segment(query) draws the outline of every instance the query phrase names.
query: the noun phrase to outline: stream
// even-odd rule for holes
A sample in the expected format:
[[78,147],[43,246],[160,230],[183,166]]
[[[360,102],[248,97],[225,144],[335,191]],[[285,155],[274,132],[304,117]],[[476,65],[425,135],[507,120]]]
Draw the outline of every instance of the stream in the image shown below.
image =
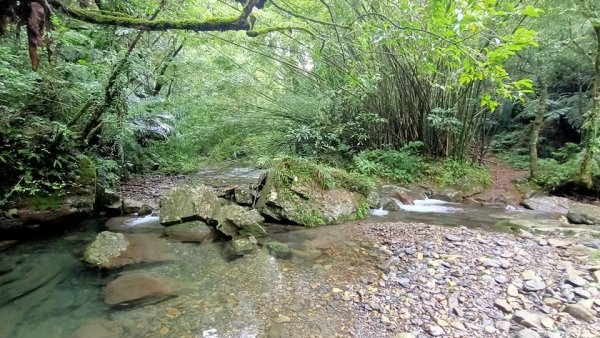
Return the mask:
[[[104,331],[129,337],[169,336],[178,337],[212,337],[303,336],[304,332],[314,336],[331,337],[336,332],[348,332],[346,325],[353,324],[353,330],[360,330],[360,320],[346,303],[329,302],[332,287],[348,285],[363,278],[377,278],[379,258],[376,248],[345,224],[308,229],[295,226],[268,225],[269,236],[274,240],[286,243],[294,252],[291,260],[278,260],[261,251],[253,256],[229,261],[221,254],[224,243],[218,242],[207,244],[182,243],[161,238],[165,242],[164,251],[176,258],[165,263],[136,265],[118,271],[98,272],[86,267],[80,260],[84,248],[98,232],[107,228],[113,231],[160,236],[162,229],[157,217],[121,217],[110,219],[105,225],[89,221],[61,236],[22,243],[2,252],[0,283],[3,291],[0,297],[0,338],[57,337],[104,337]],[[108,307],[103,300],[103,287],[120,274],[140,271],[168,276],[181,282],[183,286],[178,296],[156,304],[124,309]],[[498,207],[477,207],[465,205],[425,203],[425,209],[409,208],[380,216],[370,215],[366,222],[419,222],[453,226],[464,225],[495,230],[493,225],[499,220],[489,216],[498,213],[500,218],[509,213]],[[294,322],[284,327],[278,324],[288,323],[293,314]]]

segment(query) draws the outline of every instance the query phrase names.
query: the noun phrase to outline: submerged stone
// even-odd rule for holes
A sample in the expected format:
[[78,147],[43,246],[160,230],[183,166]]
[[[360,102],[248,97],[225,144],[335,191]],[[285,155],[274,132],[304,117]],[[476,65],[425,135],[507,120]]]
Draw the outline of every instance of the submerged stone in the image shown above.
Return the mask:
[[216,236],[213,228],[200,221],[191,221],[193,222],[188,222],[165,227],[164,232],[165,236],[171,239],[180,241],[185,242],[203,242],[212,241]]
[[278,242],[271,242],[266,244],[266,246],[270,254],[274,257],[280,259],[287,259],[291,258],[292,254],[291,250],[290,249],[287,244],[282,243]]
[[243,256],[252,253],[256,247],[257,243],[256,239],[252,235],[247,238],[238,238],[232,240],[232,253],[238,256]]
[[161,301],[171,297],[176,296],[178,282],[169,278],[148,273],[143,272],[124,274],[106,285],[105,292],[105,303],[112,306],[126,306],[141,305]]
[[97,235],[96,239],[87,247],[84,253],[84,261],[89,264],[104,269],[110,269],[119,268],[130,264],[176,260],[175,256],[168,252],[165,246],[166,240],[158,235],[149,233],[141,234],[129,234],[115,233],[106,231]]

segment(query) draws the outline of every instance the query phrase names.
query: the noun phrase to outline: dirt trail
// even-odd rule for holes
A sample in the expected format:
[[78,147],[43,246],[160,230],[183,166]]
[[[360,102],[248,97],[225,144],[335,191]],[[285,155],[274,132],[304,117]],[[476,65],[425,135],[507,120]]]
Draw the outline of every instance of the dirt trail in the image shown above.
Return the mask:
[[484,192],[474,196],[476,199],[491,202],[500,202],[510,204],[519,204],[522,199],[522,192],[520,192],[515,183],[520,179],[528,177],[529,172],[525,170],[518,170],[503,164],[495,158],[489,158],[484,160],[485,165],[490,169],[492,184],[490,188]]

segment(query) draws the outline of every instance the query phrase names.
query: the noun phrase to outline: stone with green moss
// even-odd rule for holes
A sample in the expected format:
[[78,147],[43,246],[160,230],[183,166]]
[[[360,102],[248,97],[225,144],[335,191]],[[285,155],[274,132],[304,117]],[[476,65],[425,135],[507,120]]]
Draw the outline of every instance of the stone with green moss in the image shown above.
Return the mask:
[[160,200],[160,223],[166,226],[188,221],[199,220],[208,224],[213,223],[219,214],[221,204],[218,198],[211,189],[203,185],[198,186],[181,186],[173,188],[166,193]]
[[96,239],[91,244],[86,247],[84,254],[84,261],[89,264],[99,267],[107,267],[112,261],[120,256],[122,252],[126,250],[129,244],[122,233],[117,233],[105,231],[97,235]]
[[239,205],[232,204],[221,207],[219,211],[219,215],[217,218],[217,229],[226,235],[234,238],[236,235],[260,237],[267,234],[266,230],[260,225],[264,220],[255,210],[247,210]]
[[281,259],[287,259],[291,258],[292,254],[291,250],[290,249],[286,244],[278,242],[270,242],[265,245],[271,255],[276,258]]
[[241,256],[251,254],[255,249],[257,245],[257,240],[252,236],[244,238],[239,238],[233,239],[231,244],[232,246],[232,251],[234,255]]
[[338,169],[319,165],[303,159],[287,158],[274,162],[267,172],[265,185],[261,192],[257,206],[258,210],[267,217],[283,221],[289,221],[301,225],[313,227],[329,224],[336,224],[365,217],[368,206],[367,198],[374,187],[373,183],[364,177]]

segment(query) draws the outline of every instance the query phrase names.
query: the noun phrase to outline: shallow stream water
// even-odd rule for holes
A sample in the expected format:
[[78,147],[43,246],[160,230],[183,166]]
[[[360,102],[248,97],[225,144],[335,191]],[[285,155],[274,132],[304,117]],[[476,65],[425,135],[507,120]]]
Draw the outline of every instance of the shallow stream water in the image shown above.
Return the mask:
[[[170,241],[163,238],[165,254],[174,255],[175,259],[167,262],[131,266],[119,271],[99,272],[85,266],[80,260],[85,247],[100,230],[108,229],[128,233],[160,234],[162,230],[157,217],[124,217],[109,220],[106,225],[98,225],[92,222],[57,237],[21,243],[0,253],[0,338],[71,337],[78,330],[79,337],[102,337],[103,329],[89,324],[98,323],[117,331],[123,337],[259,337],[263,336],[322,337],[361,335],[361,320],[352,308],[352,302],[338,301],[331,295],[360,281],[378,278],[380,257],[377,249],[346,225],[328,226],[310,229],[281,225],[268,225],[270,239],[286,243],[294,252],[290,260],[276,260],[264,250],[252,256],[229,261],[222,254],[224,242],[217,242],[203,245]],[[143,271],[176,279],[182,286],[178,296],[156,304],[124,309],[112,308],[104,304],[103,287],[120,274],[134,271]],[[462,225],[494,229],[493,225],[501,218],[511,216],[502,208],[451,205],[457,210],[440,212],[418,212],[402,210],[382,216],[369,216],[368,222],[420,222],[453,226]]]

